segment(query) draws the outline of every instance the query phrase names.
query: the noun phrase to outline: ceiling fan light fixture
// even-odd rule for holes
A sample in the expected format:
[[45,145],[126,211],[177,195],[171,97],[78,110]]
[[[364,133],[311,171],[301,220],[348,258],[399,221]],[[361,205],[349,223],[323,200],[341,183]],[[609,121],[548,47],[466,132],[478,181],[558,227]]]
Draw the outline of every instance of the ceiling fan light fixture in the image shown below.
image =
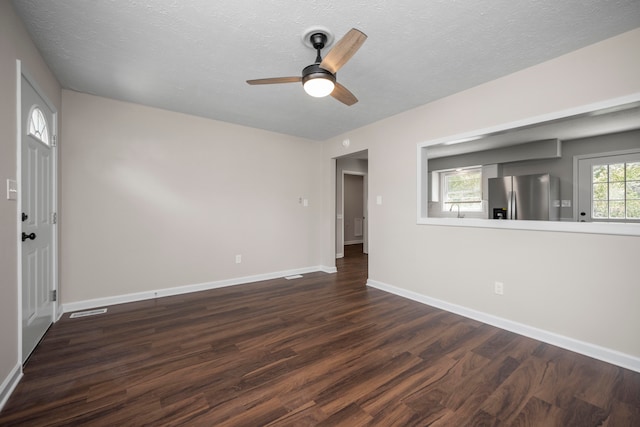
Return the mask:
[[331,94],[335,87],[335,75],[326,70],[320,68],[318,64],[313,64],[303,69],[303,74],[302,81],[305,92],[311,96],[320,98],[321,97],[325,97]]
[[307,80],[303,85],[304,89],[310,96],[319,98],[329,96],[333,90],[335,86],[334,82],[324,77],[318,77]]

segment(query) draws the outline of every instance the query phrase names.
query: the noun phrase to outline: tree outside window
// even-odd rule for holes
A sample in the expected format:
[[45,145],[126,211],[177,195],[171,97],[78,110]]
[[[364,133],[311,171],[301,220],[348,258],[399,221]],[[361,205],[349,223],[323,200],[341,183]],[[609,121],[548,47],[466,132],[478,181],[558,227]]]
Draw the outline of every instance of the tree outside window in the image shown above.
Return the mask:
[[482,172],[480,167],[452,171],[442,172],[441,176],[443,200],[442,207],[442,211],[458,210],[457,205],[461,212],[482,212]]
[[592,169],[592,218],[597,219],[640,219],[640,162],[632,162],[628,163],[618,163],[594,165]]

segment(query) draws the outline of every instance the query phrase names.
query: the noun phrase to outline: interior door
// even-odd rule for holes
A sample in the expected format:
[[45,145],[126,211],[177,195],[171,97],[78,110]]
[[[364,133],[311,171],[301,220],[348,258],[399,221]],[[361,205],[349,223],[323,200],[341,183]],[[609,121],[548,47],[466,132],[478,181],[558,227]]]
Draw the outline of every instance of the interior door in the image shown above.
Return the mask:
[[22,226],[21,234],[22,288],[22,362],[24,363],[42,338],[54,319],[53,305],[54,271],[53,219],[54,183],[52,152],[54,113],[26,78],[22,75],[21,88],[21,192]]
[[[363,243],[363,253],[368,253],[367,218],[367,184],[366,174],[361,172],[343,171],[342,176],[342,227],[341,231],[342,251],[344,253],[345,242],[352,244],[354,240],[361,240]],[[360,232],[356,232],[356,226],[355,221],[360,221]]]

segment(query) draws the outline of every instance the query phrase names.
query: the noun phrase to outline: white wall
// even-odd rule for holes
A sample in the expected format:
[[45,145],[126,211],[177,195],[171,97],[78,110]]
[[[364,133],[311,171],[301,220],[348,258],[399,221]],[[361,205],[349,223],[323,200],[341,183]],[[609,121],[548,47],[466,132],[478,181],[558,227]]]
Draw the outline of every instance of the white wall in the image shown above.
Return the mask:
[[[640,28],[616,37],[334,138],[324,143],[325,229],[333,222],[331,168],[333,158],[365,149],[369,149],[369,277],[371,281],[394,286],[400,289],[567,337],[628,355],[640,362],[640,288],[636,266],[640,240],[636,237],[416,225],[417,143],[474,131],[640,92]],[[325,240],[323,256],[325,262],[333,256],[333,242]],[[506,293],[500,297],[493,293],[493,281],[503,281]],[[351,142],[349,149],[342,148],[341,141],[347,137]],[[383,198],[382,206],[371,203],[379,195]]]
[[[19,324],[18,320],[17,265],[17,222],[18,206],[16,202],[7,200],[5,187],[7,179],[17,180],[16,136],[17,132],[16,84],[17,78],[16,60],[21,60],[23,68],[27,70],[57,109],[60,109],[60,86],[43,61],[9,2],[0,0],[0,190],[0,351],[0,385],[9,380],[8,376],[20,369],[18,337]],[[4,389],[0,388],[0,402],[2,402]]]
[[[321,209],[321,143],[64,90],[62,127],[64,139],[61,204],[66,213],[61,219],[64,234],[61,251],[61,283],[64,303],[74,302],[316,266],[320,264],[319,228]],[[298,202],[301,197],[310,200],[307,208]],[[235,254],[242,254],[242,264],[235,264]]]

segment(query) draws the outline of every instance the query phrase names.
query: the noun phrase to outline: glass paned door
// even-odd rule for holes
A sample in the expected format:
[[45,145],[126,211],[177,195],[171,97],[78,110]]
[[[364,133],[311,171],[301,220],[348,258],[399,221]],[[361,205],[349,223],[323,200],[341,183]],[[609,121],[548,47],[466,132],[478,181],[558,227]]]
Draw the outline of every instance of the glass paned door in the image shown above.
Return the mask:
[[578,221],[590,221],[631,222],[640,221],[640,152],[610,156],[594,157],[578,160]]

